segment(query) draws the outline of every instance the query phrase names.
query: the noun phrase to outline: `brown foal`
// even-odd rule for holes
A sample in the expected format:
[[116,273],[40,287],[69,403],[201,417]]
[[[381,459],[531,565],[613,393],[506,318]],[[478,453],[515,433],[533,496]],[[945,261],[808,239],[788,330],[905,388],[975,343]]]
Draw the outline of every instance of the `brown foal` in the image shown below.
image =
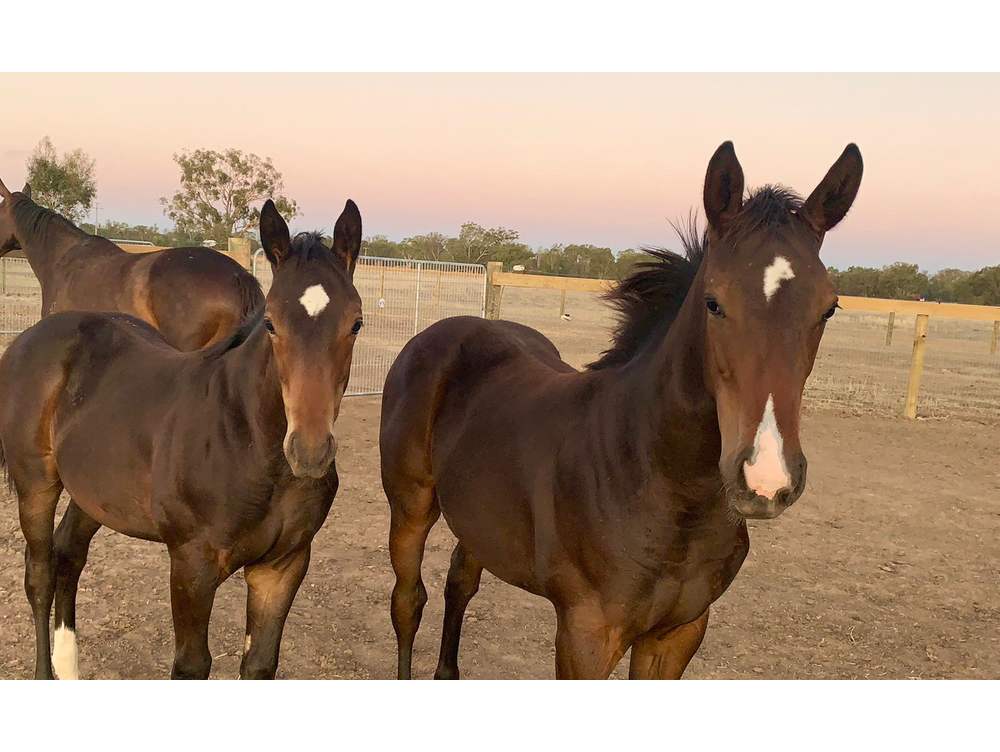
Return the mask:
[[679,678],[705,636],[709,607],[731,584],[750,548],[745,518],[774,518],[801,496],[807,467],[799,441],[799,402],[827,321],[838,301],[819,254],[824,235],[844,217],[854,200],[862,175],[861,154],[852,143],[805,202],[788,190],[768,185],[744,197],[743,172],[728,141],[711,157],[704,186],[707,233],[686,239],[686,257],[660,251],[609,296],[622,315],[611,350],[582,373],[562,361],[554,345],[535,330],[511,322],[452,317],[433,325],[410,341],[393,365],[385,385],[380,440],[383,485],[391,507],[390,554],[396,577],[390,608],[398,643],[398,677],[410,678],[412,646],[427,596],[420,572],[426,537],[441,513],[457,539],[445,588],[446,607],[437,678],[457,678],[462,617],[485,568],[504,581],[550,600],[556,611],[556,676],[562,678],[606,678],[631,647],[631,678]]
[[42,288],[42,316],[61,311],[116,311],[133,315],[158,329],[169,344],[181,350],[193,350],[227,337],[248,314],[264,302],[257,280],[237,262],[227,256],[205,247],[177,248],[138,254],[127,253],[105,238],[87,234],[59,214],[36,204],[30,197],[30,186],[12,194],[0,181],[0,258],[15,249],[23,251]]
[[[170,555],[170,591],[176,642],[172,677],[206,678],[211,668],[207,629],[217,587],[242,567],[248,587],[246,642],[239,675],[246,678],[271,678],[275,674],[284,622],[309,563],[311,541],[326,517],[338,487],[333,429],[350,372],[354,343],[361,326],[361,301],[352,280],[361,241],[361,216],[350,200],[335,227],[332,251],[313,233],[290,238],[287,226],[270,200],[261,213],[261,241],[275,274],[265,305],[227,338],[200,351],[180,353],[147,323],[120,313],[66,312],[51,314],[19,336],[0,358],[0,381],[11,398],[0,403],[0,454],[18,498],[21,527],[27,543],[25,589],[35,623],[37,678],[65,678],[77,677],[75,599],[91,539],[102,524],[132,537],[165,543]],[[64,487],[73,501],[53,536],[54,511]],[[55,656],[50,655],[48,619],[55,599]]]

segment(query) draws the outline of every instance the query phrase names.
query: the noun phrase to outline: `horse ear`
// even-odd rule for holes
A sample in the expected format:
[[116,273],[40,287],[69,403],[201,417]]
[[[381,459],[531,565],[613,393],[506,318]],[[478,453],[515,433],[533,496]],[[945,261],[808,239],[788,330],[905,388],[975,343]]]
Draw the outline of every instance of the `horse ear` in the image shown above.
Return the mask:
[[26,182],[22,188],[21,193],[25,196],[30,199],[31,197],[31,188],[30,184]]
[[723,234],[729,224],[742,208],[744,185],[744,175],[731,141],[727,141],[719,146],[709,162],[704,185],[704,205],[708,223],[717,234]]
[[343,259],[350,275],[353,276],[356,261],[360,251],[362,239],[362,221],[358,206],[348,198],[343,211],[335,224],[332,249],[333,253]]
[[265,254],[272,267],[276,268],[287,259],[290,252],[291,242],[289,230],[286,222],[281,216],[272,200],[268,199],[261,210],[259,222],[261,243]]
[[863,163],[860,151],[856,145],[850,143],[797,213],[820,235],[826,233],[841,221],[852,205],[858,192],[863,172]]
[[12,194],[2,181],[0,179],[0,198],[7,200],[11,199]]

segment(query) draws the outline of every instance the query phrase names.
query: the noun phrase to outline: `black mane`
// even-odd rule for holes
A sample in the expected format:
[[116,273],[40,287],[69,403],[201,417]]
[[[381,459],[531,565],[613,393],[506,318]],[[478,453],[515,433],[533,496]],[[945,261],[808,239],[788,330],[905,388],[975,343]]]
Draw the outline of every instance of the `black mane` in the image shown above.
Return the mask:
[[324,237],[321,232],[312,231],[310,232],[300,232],[292,239],[290,256],[299,258],[304,261],[311,261],[330,255],[330,249],[324,242]]
[[206,360],[216,359],[246,342],[258,327],[262,325],[265,309],[263,305],[259,305],[256,309],[246,316],[227,338],[205,348],[201,352]]
[[22,193],[18,193],[19,198],[13,206],[15,221],[18,231],[30,235],[33,240],[44,244],[46,236],[53,225],[67,229],[81,235],[86,235],[86,233],[69,220],[60,214],[36,203],[28,196]]
[[791,189],[780,185],[767,184],[756,189],[746,198],[740,211],[730,224],[722,238],[728,245],[734,245],[759,230],[786,225],[794,214],[802,207],[803,199]]
[[617,322],[612,334],[612,346],[596,361],[587,366],[591,371],[621,365],[632,359],[655,328],[663,326],[669,327],[677,315],[702,261],[707,245],[707,232],[699,233],[696,216],[691,215],[684,226],[673,225],[683,249],[683,255],[661,248],[642,248],[652,259],[638,263],[634,271],[603,296],[617,313]]
[[[636,265],[635,270],[603,297],[617,312],[617,321],[612,334],[612,345],[598,360],[588,365],[588,369],[595,370],[621,365],[632,359],[657,328],[667,331],[677,315],[694,279],[708,246],[708,231],[698,232],[696,216],[690,215],[686,224],[673,226],[681,242],[683,255],[661,248],[643,248],[652,258]],[[802,199],[791,189],[778,185],[765,185],[756,189],[746,198],[740,211],[727,229],[721,240],[731,247],[755,232],[787,224],[802,205]]]

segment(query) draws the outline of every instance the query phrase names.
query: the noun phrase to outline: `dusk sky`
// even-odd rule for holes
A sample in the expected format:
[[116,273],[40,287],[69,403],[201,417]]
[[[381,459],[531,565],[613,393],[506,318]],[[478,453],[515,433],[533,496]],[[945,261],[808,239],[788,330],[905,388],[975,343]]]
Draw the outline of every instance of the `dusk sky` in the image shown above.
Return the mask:
[[865,176],[853,211],[825,240],[824,260],[835,267],[911,260],[932,271],[947,266],[973,268],[1000,263],[1000,232],[995,215],[1000,204],[1000,75],[627,74],[110,74],[48,75],[0,74],[0,176],[11,189],[23,184],[26,157],[46,134],[60,152],[79,147],[96,159],[100,218],[169,226],[158,200],[176,190],[179,173],[171,154],[184,149],[235,147],[270,157],[283,174],[287,194],[301,205],[292,229],[329,229],[348,196],[360,205],[367,235],[382,234],[396,239],[433,230],[455,235],[464,220],[516,229],[530,246],[577,242],[621,248],[674,243],[667,221],[699,207],[706,161],[721,141],[733,140],[750,186],[777,181],[808,195],[849,141],[857,142],[865,159]]

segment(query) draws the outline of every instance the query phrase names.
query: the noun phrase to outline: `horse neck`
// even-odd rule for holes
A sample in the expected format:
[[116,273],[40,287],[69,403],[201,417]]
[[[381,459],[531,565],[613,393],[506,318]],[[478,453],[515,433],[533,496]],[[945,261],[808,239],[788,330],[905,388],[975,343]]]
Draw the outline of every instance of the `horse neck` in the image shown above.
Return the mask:
[[622,368],[622,377],[616,380],[617,402],[625,407],[628,414],[622,424],[631,434],[628,440],[637,446],[637,454],[647,466],[645,474],[658,475],[676,485],[713,488],[718,481],[718,465],[721,443],[715,401],[707,389],[704,376],[706,321],[703,302],[703,274],[699,271],[676,318],[659,342],[652,343]]
[[48,280],[48,273],[62,255],[88,235],[60,215],[46,217],[42,226],[38,227],[39,214],[27,219],[22,216],[18,219],[15,214],[15,228],[18,241],[36,277],[43,282]]
[[223,390],[243,411],[257,448],[269,453],[276,445],[279,450],[286,431],[286,420],[280,383],[270,341],[263,327],[257,327],[249,336],[247,340],[221,357],[217,375],[224,384]]

